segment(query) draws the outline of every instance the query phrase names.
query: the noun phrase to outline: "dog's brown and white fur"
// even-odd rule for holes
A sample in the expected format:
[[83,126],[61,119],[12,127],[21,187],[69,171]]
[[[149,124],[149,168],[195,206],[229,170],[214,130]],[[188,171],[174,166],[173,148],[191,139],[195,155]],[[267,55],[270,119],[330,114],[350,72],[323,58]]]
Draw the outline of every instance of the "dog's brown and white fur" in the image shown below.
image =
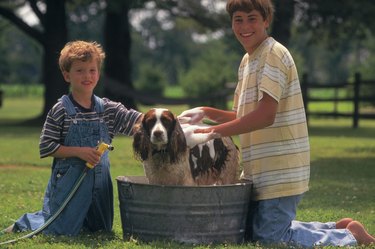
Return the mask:
[[207,140],[207,134],[195,134],[192,132],[183,132],[191,128],[185,125],[183,129],[174,114],[166,109],[156,108],[150,110],[143,116],[142,120],[135,129],[133,144],[133,149],[136,157],[143,162],[145,174],[150,184],[171,185],[215,185],[232,184],[237,182],[237,173],[239,165],[239,153],[238,149],[230,137],[216,138],[200,145],[201,141]]

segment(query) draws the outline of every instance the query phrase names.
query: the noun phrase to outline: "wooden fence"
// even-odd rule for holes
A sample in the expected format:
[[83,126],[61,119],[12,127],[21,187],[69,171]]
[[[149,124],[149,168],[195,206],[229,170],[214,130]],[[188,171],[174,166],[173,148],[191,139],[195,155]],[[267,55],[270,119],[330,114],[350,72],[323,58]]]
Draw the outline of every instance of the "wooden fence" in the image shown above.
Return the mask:
[[[366,94],[363,94],[363,86],[368,85],[372,85],[373,89],[375,88],[375,80],[362,80],[360,73],[355,73],[355,81],[352,83],[347,82],[336,84],[320,84],[308,82],[307,74],[303,75],[301,83],[301,86],[307,118],[311,116],[349,117],[352,117],[352,127],[357,129],[360,119],[375,119],[375,111],[368,113],[361,112],[360,107],[365,103],[375,104],[375,90],[370,91]],[[189,106],[208,105],[226,109],[226,104],[229,96],[232,96],[235,86],[233,83],[229,83],[222,89],[203,98],[167,98],[159,96],[151,96],[127,87],[114,80],[104,76],[104,80],[109,87],[110,90],[118,94],[119,93],[127,97],[132,97],[137,96],[137,100],[147,104],[188,104]],[[312,102],[333,102],[334,106],[334,110],[331,112],[327,112],[309,111],[309,104]],[[314,97],[309,94],[311,89],[334,89],[334,97]],[[349,102],[353,103],[353,111],[349,113],[347,112],[341,112],[337,109],[340,102]],[[338,94],[340,89],[346,90],[347,94],[343,97]],[[2,104],[3,92],[0,89],[0,108]]]
[[[373,85],[373,88],[375,88],[375,80],[362,80],[360,73],[355,73],[355,79],[353,83],[346,82],[337,84],[319,84],[308,82],[307,74],[303,75],[301,83],[302,92],[304,97],[304,102],[307,118],[310,116],[319,116],[342,117],[352,117],[352,127],[357,128],[359,124],[359,119],[375,119],[375,112],[367,113],[362,113],[360,109],[363,103],[375,103],[375,90],[366,94],[364,94],[363,86],[368,85]],[[317,112],[310,111],[308,107],[310,102],[333,102],[334,106],[334,110],[331,112]],[[309,89],[334,89],[334,97],[309,97]],[[338,109],[338,102],[349,102],[353,103],[353,110],[351,113],[345,112],[340,112]],[[345,89],[347,92],[346,96],[340,97],[338,93],[340,89]]]

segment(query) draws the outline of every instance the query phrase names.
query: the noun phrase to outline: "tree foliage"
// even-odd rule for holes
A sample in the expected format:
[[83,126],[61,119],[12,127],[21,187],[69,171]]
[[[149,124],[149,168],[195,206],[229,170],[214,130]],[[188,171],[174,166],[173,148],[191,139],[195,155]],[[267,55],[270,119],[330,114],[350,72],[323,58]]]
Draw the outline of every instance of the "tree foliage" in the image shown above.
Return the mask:
[[186,72],[182,72],[181,79],[181,85],[188,96],[195,96],[204,97],[223,89],[228,82],[236,78],[237,65],[235,66],[237,59],[237,57],[230,53],[225,45],[220,41],[214,41],[216,42],[211,42],[202,47],[202,53],[192,61],[192,67]]
[[0,19],[0,70],[0,84],[5,83],[9,84],[11,83],[28,84],[38,82],[40,81],[40,71],[41,53],[40,48],[37,43],[21,32],[13,27],[9,22]]
[[[35,61],[30,57],[42,55],[40,79],[45,86],[45,104],[42,116],[46,113],[57,98],[68,91],[68,85],[64,83],[56,64],[58,53],[66,41],[74,39],[96,40],[103,44],[107,55],[104,68],[104,74],[131,88],[136,84],[143,82],[145,77],[141,80],[145,65],[157,65],[157,69],[166,75],[168,84],[184,84],[188,94],[199,96],[221,87],[224,81],[235,81],[237,68],[244,51],[231,32],[231,24],[225,9],[226,0],[134,0],[130,1],[116,0],[0,0],[0,52],[6,48],[5,42],[14,43],[9,37],[5,36],[5,32],[18,33],[10,29],[10,23],[33,40],[30,46],[30,40],[21,38],[17,43],[22,49],[7,50],[0,59],[3,63],[0,71],[3,82],[7,75],[7,80],[12,81],[12,70],[25,74],[26,80],[35,79]],[[313,80],[320,81],[329,80],[338,81],[348,79],[354,71],[360,71],[372,77],[373,53],[374,49],[371,43],[375,29],[375,5],[370,1],[334,0],[327,1],[319,0],[287,0],[274,2],[276,9],[271,35],[291,49],[300,73],[308,71]],[[28,4],[40,22],[38,26],[30,26],[16,14],[18,9]],[[114,93],[107,89],[103,89],[103,93],[109,97],[123,102],[130,107],[136,107],[136,100],[121,92]],[[23,59],[11,59],[15,57],[22,58],[25,52],[29,57]],[[142,13],[144,18],[139,18],[136,13]]]
[[332,48],[339,43],[349,40],[361,41],[369,37],[369,35],[375,33],[375,6],[373,1],[331,0],[332,1],[318,0],[311,1],[307,0],[297,1],[296,7],[298,15],[296,18],[300,25],[301,31],[308,29],[315,35],[311,37],[311,42],[319,42],[322,38],[325,39],[325,43]]
[[[43,49],[42,70],[42,81],[45,86],[45,91],[44,96],[45,102],[41,117],[37,120],[43,120],[48,111],[56,101],[57,98],[68,91],[68,85],[64,82],[60,72],[56,64],[58,51],[61,49],[68,39],[67,35],[65,5],[65,0],[47,0],[42,2],[35,0],[24,0],[8,1],[2,0],[0,3],[0,15],[8,20],[33,39],[40,44]],[[23,19],[16,15],[16,9],[23,5],[29,4],[39,21],[40,25],[35,27],[28,25]]]

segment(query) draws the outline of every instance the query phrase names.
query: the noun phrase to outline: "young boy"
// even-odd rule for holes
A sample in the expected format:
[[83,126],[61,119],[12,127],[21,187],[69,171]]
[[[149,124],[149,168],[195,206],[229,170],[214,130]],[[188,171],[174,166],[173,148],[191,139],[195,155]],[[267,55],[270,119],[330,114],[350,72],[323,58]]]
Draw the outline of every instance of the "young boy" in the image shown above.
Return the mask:
[[52,173],[44,197],[43,209],[35,213],[28,213],[19,218],[8,230],[14,231],[37,230],[59,208],[83,171],[87,162],[96,166],[89,171],[72,199],[62,212],[43,232],[47,234],[62,235],[76,235],[83,229],[90,231],[111,231],[113,222],[113,188],[110,173],[110,165],[107,152],[101,156],[95,148],[100,140],[110,145],[115,134],[121,133],[128,136],[132,135],[132,128],[142,114],[133,110],[129,110],[120,103],[113,102],[108,99],[96,97],[93,93],[99,79],[101,66],[105,55],[100,45],[94,42],[75,41],[67,43],[60,53],[59,64],[65,81],[69,83],[71,88],[71,94],[62,96],[48,113],[40,138],[40,154],[42,158],[49,156],[53,157]]
[[206,117],[222,124],[205,129],[197,129],[196,133],[215,133],[225,136],[239,135],[241,146],[243,166],[242,179],[252,181],[253,185],[252,208],[249,212],[249,219],[246,238],[266,244],[283,244],[310,247],[317,245],[346,245],[369,244],[375,241],[373,237],[368,234],[360,223],[349,218],[344,219],[337,222],[323,223],[313,222],[305,223],[294,220],[297,206],[303,195],[308,189],[310,169],[310,148],[305,113],[297,71],[292,57],[287,49],[266,33],[272,21],[274,8],[270,0],[227,0],[227,11],[231,18],[233,32],[246,51],[239,67],[238,76],[238,84],[235,91],[233,111],[227,111],[206,107],[198,107],[184,112],[178,117],[190,118],[190,123],[195,123]]

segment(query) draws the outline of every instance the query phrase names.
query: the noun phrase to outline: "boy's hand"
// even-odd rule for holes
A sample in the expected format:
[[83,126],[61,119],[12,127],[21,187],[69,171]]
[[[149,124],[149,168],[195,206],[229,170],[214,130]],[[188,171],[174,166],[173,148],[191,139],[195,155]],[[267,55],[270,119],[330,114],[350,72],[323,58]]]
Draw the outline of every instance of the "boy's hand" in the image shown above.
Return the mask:
[[198,107],[184,111],[179,115],[177,117],[180,123],[184,124],[185,123],[194,124],[198,123],[204,118],[205,114],[201,107]]
[[90,147],[82,147],[79,149],[78,156],[79,158],[94,166],[97,165],[100,161],[101,154],[97,150],[94,146],[94,148]]
[[187,145],[189,148],[193,148],[195,146],[199,144],[205,143],[211,140],[216,138],[220,138],[220,134],[214,132],[214,130],[212,127],[202,128],[196,128],[199,126],[195,125],[189,125],[185,124],[182,126],[186,140]]

